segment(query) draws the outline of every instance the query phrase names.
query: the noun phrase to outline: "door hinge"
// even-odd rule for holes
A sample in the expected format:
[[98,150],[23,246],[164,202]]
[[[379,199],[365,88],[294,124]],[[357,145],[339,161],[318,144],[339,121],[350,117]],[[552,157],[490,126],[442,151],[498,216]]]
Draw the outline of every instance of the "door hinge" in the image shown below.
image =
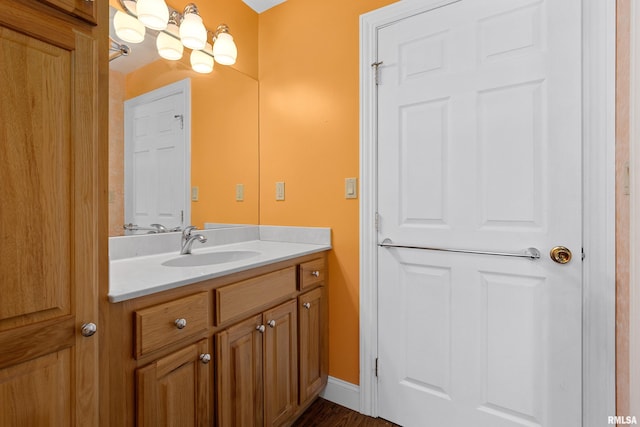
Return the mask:
[[377,379],[378,376],[378,358],[376,358],[375,361],[375,375]]
[[380,84],[380,77],[379,73],[380,65],[383,64],[383,61],[378,61],[380,62],[375,62],[370,65],[374,68],[374,76],[375,84],[378,85]]
[[181,114],[177,114],[179,115],[174,115],[174,119],[175,118],[180,120],[180,129],[184,129],[184,116]]
[[581,251],[581,259],[584,260],[586,256],[585,251],[584,253],[584,248],[582,248]]
[[184,224],[184,210],[181,210],[181,224],[185,225]]
[[377,211],[375,214],[374,222],[375,224],[375,230],[378,231],[379,231],[379,215]]

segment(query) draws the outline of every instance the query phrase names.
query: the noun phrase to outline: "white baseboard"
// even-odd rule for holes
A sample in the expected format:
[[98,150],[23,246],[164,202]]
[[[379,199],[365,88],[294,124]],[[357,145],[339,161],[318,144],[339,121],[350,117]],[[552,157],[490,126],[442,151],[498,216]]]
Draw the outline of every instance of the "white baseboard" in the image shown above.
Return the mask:
[[320,397],[355,411],[360,412],[360,390],[358,386],[336,378],[329,376],[326,388],[320,393]]

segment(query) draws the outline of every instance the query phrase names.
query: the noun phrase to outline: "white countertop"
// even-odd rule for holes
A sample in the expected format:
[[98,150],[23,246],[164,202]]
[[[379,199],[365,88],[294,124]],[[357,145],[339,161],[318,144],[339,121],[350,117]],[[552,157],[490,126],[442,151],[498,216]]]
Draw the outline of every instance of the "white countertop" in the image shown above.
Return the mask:
[[200,254],[214,252],[239,251],[254,251],[260,253],[250,258],[205,266],[187,267],[163,266],[163,262],[180,257],[187,257],[191,255],[181,255],[177,252],[164,253],[113,260],[110,263],[110,275],[109,298],[110,302],[115,303],[206,280],[290,259],[331,249],[331,244],[296,243],[279,241],[253,240],[201,248],[194,247],[192,254]]

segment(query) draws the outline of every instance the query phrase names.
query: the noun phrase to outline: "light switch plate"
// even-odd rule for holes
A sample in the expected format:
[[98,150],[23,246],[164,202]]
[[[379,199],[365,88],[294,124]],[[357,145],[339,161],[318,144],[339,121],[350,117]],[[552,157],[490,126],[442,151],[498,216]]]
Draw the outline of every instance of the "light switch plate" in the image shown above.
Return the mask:
[[276,201],[284,201],[285,199],[285,183],[283,182],[276,182]]
[[242,184],[236,184],[236,201],[243,201],[244,199],[244,185]]
[[191,200],[194,201],[198,201],[199,199],[199,187],[195,186],[191,188]]
[[345,178],[345,198],[348,199],[357,199],[357,178]]

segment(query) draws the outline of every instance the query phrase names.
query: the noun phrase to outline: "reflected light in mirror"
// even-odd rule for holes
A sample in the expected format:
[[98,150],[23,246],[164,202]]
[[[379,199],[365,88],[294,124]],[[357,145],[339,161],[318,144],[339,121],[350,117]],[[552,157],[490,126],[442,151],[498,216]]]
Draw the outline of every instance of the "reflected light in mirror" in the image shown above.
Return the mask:
[[144,40],[145,34],[145,27],[138,19],[121,11],[116,11],[113,19],[113,23],[116,34],[119,38],[126,42],[133,43],[140,43]]
[[[182,59],[184,47],[180,40],[165,33],[162,32],[158,34],[156,41],[156,45],[158,53],[162,58],[169,60],[177,60]],[[169,24],[167,30],[173,33],[174,28],[177,33],[178,27],[174,24]]]
[[[191,66],[194,71],[204,74],[212,72],[214,65],[214,61],[213,57],[207,54],[200,50],[193,50],[190,57]],[[211,52],[211,45],[207,43],[206,50]]]

